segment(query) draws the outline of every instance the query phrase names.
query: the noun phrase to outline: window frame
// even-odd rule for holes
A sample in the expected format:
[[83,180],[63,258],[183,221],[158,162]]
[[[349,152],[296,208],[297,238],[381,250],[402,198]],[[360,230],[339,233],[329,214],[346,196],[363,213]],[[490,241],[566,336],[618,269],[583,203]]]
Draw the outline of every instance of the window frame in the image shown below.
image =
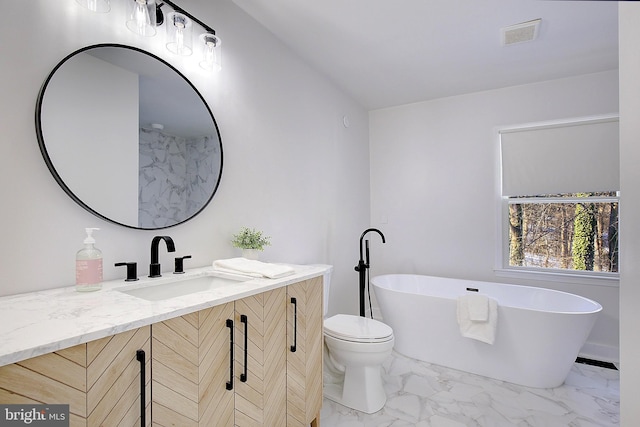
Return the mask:
[[[527,129],[552,125],[568,125],[581,122],[620,117],[616,114],[567,120],[524,124],[524,125],[496,128],[496,137],[498,150],[497,177],[497,227],[496,258],[494,273],[499,277],[541,280],[585,285],[608,286],[619,287],[619,277],[620,265],[617,272],[583,271],[579,270],[561,269],[527,266],[509,266],[509,204],[518,202],[555,203],[568,203],[575,202],[579,198],[545,197],[521,197],[517,198],[502,195],[502,167],[501,132],[508,130]],[[589,199],[595,202],[617,202],[620,211],[620,193],[618,189],[615,196],[595,196]],[[585,201],[584,197],[578,201]]]

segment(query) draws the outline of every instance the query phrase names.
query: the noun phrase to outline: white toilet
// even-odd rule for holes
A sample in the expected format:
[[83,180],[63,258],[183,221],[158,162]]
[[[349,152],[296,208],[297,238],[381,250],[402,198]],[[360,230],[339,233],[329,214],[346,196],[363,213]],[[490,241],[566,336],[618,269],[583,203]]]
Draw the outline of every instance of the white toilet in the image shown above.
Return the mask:
[[[324,320],[324,396],[329,399],[348,407],[366,413],[373,413],[379,411],[386,404],[386,394],[384,390],[381,374],[381,365],[392,352],[394,341],[393,331],[388,325],[373,319],[352,315],[339,314]],[[328,297],[330,286],[330,273],[324,276],[324,313],[326,317]]]

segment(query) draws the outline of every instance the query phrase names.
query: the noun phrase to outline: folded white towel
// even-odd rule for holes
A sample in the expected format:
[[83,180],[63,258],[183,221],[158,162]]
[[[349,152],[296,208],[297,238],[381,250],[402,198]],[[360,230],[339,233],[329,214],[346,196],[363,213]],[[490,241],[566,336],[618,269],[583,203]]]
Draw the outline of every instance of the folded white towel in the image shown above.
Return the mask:
[[230,258],[232,259],[217,260],[213,262],[214,269],[217,269],[231,273],[239,273],[253,277],[278,278],[293,274],[295,271],[292,267],[278,264],[267,263],[255,260],[249,260],[245,258]]
[[264,276],[259,273],[241,272],[236,270],[225,268],[219,266],[213,265],[213,272],[222,273],[234,276],[245,278],[263,278]]
[[476,322],[484,322],[488,321],[489,317],[489,300],[486,296],[479,294],[472,293],[462,297],[462,304],[466,304],[466,308],[468,311],[470,320]]
[[475,339],[490,344],[494,344],[496,331],[498,310],[496,301],[483,295],[477,294],[468,294],[459,297],[457,307],[457,318],[461,334],[465,337]]

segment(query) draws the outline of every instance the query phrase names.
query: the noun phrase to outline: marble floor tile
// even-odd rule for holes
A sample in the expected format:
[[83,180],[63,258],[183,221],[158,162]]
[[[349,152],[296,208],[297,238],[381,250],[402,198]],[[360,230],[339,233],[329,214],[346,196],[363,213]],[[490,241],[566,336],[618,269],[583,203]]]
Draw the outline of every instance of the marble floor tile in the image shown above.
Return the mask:
[[574,364],[564,384],[554,389],[538,389],[521,386],[418,361],[405,357],[394,352],[383,366],[383,378],[388,398],[385,407],[376,413],[367,414],[350,409],[324,398],[320,424],[324,427],[529,427],[599,427],[619,426],[619,371],[581,364]]

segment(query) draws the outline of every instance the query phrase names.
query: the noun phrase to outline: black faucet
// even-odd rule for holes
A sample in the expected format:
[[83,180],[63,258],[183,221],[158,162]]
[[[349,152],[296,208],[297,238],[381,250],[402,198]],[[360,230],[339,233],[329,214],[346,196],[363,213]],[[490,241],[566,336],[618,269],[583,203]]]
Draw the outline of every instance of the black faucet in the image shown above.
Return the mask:
[[370,267],[369,262],[369,241],[365,240],[366,251],[365,255],[367,260],[363,259],[363,239],[368,232],[377,232],[381,237],[383,243],[386,243],[384,235],[380,230],[373,228],[369,228],[363,232],[360,238],[360,258],[357,266],[355,267],[355,271],[359,272],[359,294],[360,316],[365,317],[365,298],[366,276],[366,270]]
[[159,257],[158,253],[159,249],[159,241],[164,240],[166,244],[168,252],[175,252],[175,246],[173,240],[168,236],[155,236],[152,241],[151,246],[151,262],[149,268],[149,277],[161,277],[161,266],[159,262]]

